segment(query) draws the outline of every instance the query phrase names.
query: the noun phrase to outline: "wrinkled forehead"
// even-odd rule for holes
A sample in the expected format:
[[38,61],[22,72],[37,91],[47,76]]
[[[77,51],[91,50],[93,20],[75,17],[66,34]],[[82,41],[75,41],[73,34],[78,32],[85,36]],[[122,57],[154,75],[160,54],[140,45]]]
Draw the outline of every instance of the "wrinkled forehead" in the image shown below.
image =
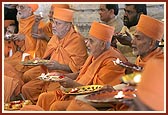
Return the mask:
[[148,40],[153,40],[142,32],[137,30],[136,30],[134,34],[132,35],[135,37],[141,37],[141,39]]
[[87,39],[93,41],[98,42],[102,41],[101,40],[91,35],[89,35]]
[[58,23],[65,24],[66,22],[57,18],[53,18],[53,21]]

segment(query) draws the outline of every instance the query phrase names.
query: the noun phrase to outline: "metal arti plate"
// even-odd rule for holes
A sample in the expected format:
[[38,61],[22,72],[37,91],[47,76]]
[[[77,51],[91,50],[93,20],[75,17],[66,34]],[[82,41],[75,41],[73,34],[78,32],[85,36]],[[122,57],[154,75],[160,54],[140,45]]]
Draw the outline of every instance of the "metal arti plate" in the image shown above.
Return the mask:
[[4,103],[4,110],[12,111],[19,110],[26,105],[32,105],[32,102],[29,100],[23,100],[25,101],[21,100],[17,100],[19,101],[12,101],[8,103]]
[[136,96],[134,91],[123,91],[123,96],[118,98],[117,97],[119,91],[110,91],[112,92],[107,91],[105,92],[99,92],[92,94],[87,95],[85,98],[86,99],[90,102],[99,103],[113,103],[120,102],[128,100],[131,100]]
[[135,64],[128,62],[122,62],[121,59],[120,61],[118,57],[115,61],[113,61],[114,64],[122,66],[122,67],[131,69],[135,71],[141,72],[143,68]]
[[28,66],[36,66],[44,64],[49,62],[49,60],[27,60],[29,61],[25,61],[21,62],[23,65]]
[[41,80],[46,81],[58,81],[62,79],[63,78],[65,77],[63,76],[55,76],[57,75],[53,76],[55,75],[49,76],[51,75],[47,74],[42,73],[41,76],[37,77]]
[[65,88],[64,91],[65,94],[86,94],[98,91],[104,86],[102,85],[89,85],[85,86],[82,86],[74,88]]

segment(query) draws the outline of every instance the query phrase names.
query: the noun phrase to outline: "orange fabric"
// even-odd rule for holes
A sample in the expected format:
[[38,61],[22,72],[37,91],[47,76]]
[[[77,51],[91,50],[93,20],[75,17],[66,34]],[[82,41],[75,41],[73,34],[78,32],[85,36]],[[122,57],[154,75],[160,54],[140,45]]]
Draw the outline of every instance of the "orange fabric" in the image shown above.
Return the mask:
[[120,77],[125,74],[125,69],[119,66],[115,65],[114,64],[112,60],[116,60],[118,58],[124,62],[128,61],[127,60],[119,51],[112,47],[111,48],[102,54],[96,59],[94,60],[92,56],[89,56],[86,61],[83,67],[80,71],[80,73],[76,80],[79,83],[85,85],[90,85],[95,84],[93,85],[99,84],[103,85],[105,84],[109,84],[113,86],[119,84],[120,82]]
[[15,24],[15,20],[4,20],[4,27],[6,28],[11,24]]
[[100,23],[99,23],[95,21],[94,21],[91,26],[89,33],[90,35],[96,37],[98,39],[100,39],[104,41],[107,41],[111,42],[112,37],[114,33],[114,27],[110,26]]
[[73,20],[73,11],[68,9],[55,7],[54,10],[53,18],[54,18],[68,22],[72,22]]
[[[14,53],[12,57],[6,58],[5,57],[5,61],[9,63],[19,72],[24,72],[29,69],[30,69],[30,67],[26,67],[24,66],[20,63],[22,58],[22,53],[23,52],[26,52],[26,53],[35,51],[36,58],[37,57],[42,57],[46,48],[47,44],[48,43],[44,40],[36,39],[32,38],[31,33],[32,26],[34,23],[35,16],[33,15],[25,19],[20,19],[19,22],[19,33],[20,33],[24,34],[26,38],[24,39],[26,40],[19,41],[15,41],[16,45],[21,45],[21,52],[17,51],[18,52]],[[43,27],[44,24],[41,21],[38,28]],[[33,54],[30,56],[27,57],[32,60]]]
[[142,78],[140,83],[138,84],[137,89],[137,95],[142,102],[146,105],[153,109],[153,110],[162,111],[164,110],[164,80],[164,58],[155,58],[151,59],[147,62],[145,68],[144,66],[144,71],[142,73]]
[[45,110],[40,107],[36,105],[25,105],[24,107],[19,110],[22,111],[43,111]]
[[13,41],[6,41],[5,39],[4,44],[4,53],[5,57],[9,57],[9,53],[11,49],[13,54],[16,50],[16,47]]
[[9,77],[5,75],[4,76],[4,101],[5,103],[10,102],[10,99],[14,92],[14,91],[17,87],[19,81],[17,79]]
[[158,48],[156,49],[152,52],[150,53],[142,59],[141,59],[139,55],[136,60],[136,64],[142,67],[144,67],[147,61],[150,60],[150,59],[155,57],[156,58],[163,58],[164,56],[162,49]]
[[[40,66],[35,66],[37,67],[34,67],[30,69],[25,72],[24,73],[22,77],[23,82],[26,83],[32,80],[33,79],[34,79],[41,75],[41,72],[42,70]],[[32,73],[32,71],[33,71],[33,72]]]
[[40,80],[37,78],[38,79],[34,79],[29,82],[24,84],[22,87],[21,91],[24,97],[27,99],[31,100],[33,104],[35,104],[37,100],[40,93],[42,93],[42,88],[45,84],[44,81]]
[[21,88],[24,83],[23,82],[20,77],[21,77],[21,74],[16,71],[11,65],[5,62],[4,61],[4,66],[7,68],[4,68],[4,87],[5,85],[4,89],[5,88],[4,92],[5,98],[4,97],[5,103],[7,100],[8,102],[11,96],[16,96],[21,92]]
[[53,23],[49,22],[44,26],[43,30],[46,35],[50,38],[53,36],[52,29],[52,24]]
[[66,109],[70,103],[72,101],[70,100],[66,101],[55,101],[51,106],[49,110],[50,111],[66,111]]
[[[111,60],[115,60],[118,58],[123,61],[127,61],[125,57],[116,50],[115,49],[111,47],[108,51],[105,52],[100,56],[96,59],[94,60],[92,56],[88,57],[83,67],[80,71],[80,73],[76,80],[76,82],[77,82],[84,85],[98,84],[105,85],[103,84],[108,84],[115,85],[120,83],[120,77],[125,74],[125,69],[117,65],[114,65],[113,61]],[[43,108],[48,108],[46,109],[47,111],[50,107],[51,110],[62,110],[66,109],[64,105],[59,105],[59,108],[58,106],[58,102],[59,104],[61,100],[64,104],[65,103],[73,98],[66,95],[61,92],[61,90],[57,90],[55,93],[55,91],[46,93],[42,93],[39,97],[37,104]],[[51,100],[48,99],[48,97],[50,97]],[[53,96],[49,96],[50,95],[51,95]],[[60,97],[61,95],[61,99]],[[54,100],[54,104],[53,102]]]
[[46,111],[50,109],[50,107],[56,100],[60,100],[60,101],[64,99],[64,95],[61,90],[55,90],[57,91],[53,91],[45,92],[39,95],[38,100],[36,104],[37,105],[41,107],[45,110],[46,110]]
[[[26,52],[32,51],[36,51],[36,56],[41,57],[44,53],[47,43],[44,39],[43,41],[38,39],[38,40],[31,37],[31,32],[32,26],[34,22],[35,16],[33,15],[26,19],[23,19],[19,20],[19,32],[25,34],[26,37],[25,40],[19,41],[15,43],[21,45],[22,45],[21,50],[21,51]],[[7,74],[9,75],[6,75],[13,78],[16,76],[18,76],[20,79],[23,73],[33,67],[28,66],[25,66],[21,64],[22,54],[22,52],[18,51],[14,53],[12,57],[5,58],[4,62],[9,64],[7,65],[8,64],[4,64],[4,69],[5,75]],[[15,71],[10,72],[13,74],[9,74],[8,74],[10,69],[11,71],[11,69]],[[42,25],[42,23],[40,23],[40,28]],[[31,57],[28,58],[31,59]],[[20,92],[20,91],[21,90],[17,91]]]
[[[25,19],[20,19],[19,22],[19,33],[22,33],[26,35],[25,44],[25,52],[34,51],[35,51],[36,55],[36,57],[42,57],[46,48],[47,44],[47,42],[45,40],[37,39],[32,38],[31,34],[31,30],[35,20],[33,19],[35,19],[35,15],[33,15]],[[41,21],[39,25],[39,29],[40,28],[44,27],[44,23]]]
[[[75,32],[73,28],[71,28],[71,29],[64,38],[60,40],[54,34],[53,36],[48,43],[47,48],[43,57],[44,59],[50,57],[50,60],[55,60],[61,64],[64,64],[69,66],[73,72],[78,72],[85,61],[87,57],[87,53],[85,44],[83,39],[79,34]],[[43,90],[53,90],[57,89],[59,85],[58,83],[51,82],[46,83],[40,82],[42,80],[39,80],[33,79],[23,86],[22,91],[23,91],[23,95],[28,98],[35,102],[37,100],[38,96],[42,91]],[[25,78],[33,78],[37,75],[41,74],[42,72],[46,72],[46,70],[40,71],[40,68],[39,71],[37,66],[37,69],[31,69],[25,72],[23,76]],[[47,69],[43,67],[42,69]],[[59,70],[55,70],[53,71],[57,71]],[[66,71],[62,71],[60,72],[64,72]]]
[[[67,111],[97,111],[102,108],[96,108],[91,105],[88,103],[86,103],[82,101],[75,99],[73,100],[72,100],[70,104],[68,106],[66,110]],[[122,102],[118,102],[115,104],[116,103],[112,104],[111,103],[111,108],[110,108],[106,111],[126,111],[130,108],[125,104],[122,103]]]
[[68,106],[66,110],[67,111],[97,111],[97,109],[92,106],[91,105],[79,100],[74,99],[74,100],[71,101],[71,102]]
[[50,60],[55,60],[59,62],[60,64],[64,64],[69,65],[69,66],[73,72],[75,72],[79,71],[79,70],[84,63],[87,57],[87,55],[86,46],[82,37],[77,33],[75,31],[72,27],[70,30],[64,38],[60,40],[54,35],[50,40],[47,46],[47,48],[43,57],[44,59],[50,56]]
[[142,14],[140,17],[140,18],[137,25],[137,30],[143,33],[149,37],[155,40],[161,41],[162,37],[163,39],[164,29],[164,23],[160,21],[149,16],[145,15]]
[[[75,72],[79,71],[79,70],[84,63],[87,57],[86,47],[84,42],[82,38],[71,28],[70,32],[66,35],[64,39],[60,40],[55,36],[52,37],[47,46],[46,52],[45,53],[43,57],[44,58],[48,58],[46,57],[50,56],[50,60],[55,60],[59,62],[60,64],[64,64],[69,65],[69,66],[73,72]],[[40,68],[43,70],[40,70],[37,66],[37,69],[32,69],[25,72],[23,76],[24,81],[28,82],[26,81],[29,79],[34,78],[38,76],[43,72],[45,73],[47,68]]]
[[55,8],[56,7],[63,8],[70,9],[69,5],[67,4],[52,4],[51,6]]
[[28,6],[32,8],[33,12],[35,12],[38,8],[39,7],[38,4],[27,4]]

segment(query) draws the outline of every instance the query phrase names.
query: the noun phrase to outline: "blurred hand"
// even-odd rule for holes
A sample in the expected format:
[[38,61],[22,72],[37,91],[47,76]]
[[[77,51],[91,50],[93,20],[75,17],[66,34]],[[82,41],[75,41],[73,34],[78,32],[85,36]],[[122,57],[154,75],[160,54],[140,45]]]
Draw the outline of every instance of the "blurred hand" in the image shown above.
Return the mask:
[[132,46],[131,41],[132,40],[131,35],[127,32],[125,30],[126,35],[123,35],[123,33],[120,33],[113,36],[115,38],[123,45],[127,45],[131,47]]
[[14,36],[13,39],[14,41],[19,40],[17,41],[21,41],[25,39],[25,35],[21,33],[16,34],[12,35]]
[[60,65],[57,61],[51,60],[49,62],[44,64],[48,69],[49,70],[51,70],[58,69]]
[[35,23],[39,23],[41,19],[42,20],[44,18],[39,15],[35,15]]
[[51,72],[47,74],[50,76],[64,76],[64,74],[63,73],[55,72]]
[[65,78],[63,78],[58,81],[62,87],[63,86],[65,88],[72,88],[74,85],[74,80],[72,80],[72,79],[65,76],[63,77]]
[[121,90],[126,91],[134,91],[135,90],[135,86],[131,86],[129,85],[125,87]]
[[110,85],[106,85],[102,87],[101,90],[102,91],[110,91],[110,92],[116,89],[112,88],[114,87]]
[[46,35],[43,30],[42,28],[38,30],[38,33],[32,33],[32,37],[38,39],[46,40]]

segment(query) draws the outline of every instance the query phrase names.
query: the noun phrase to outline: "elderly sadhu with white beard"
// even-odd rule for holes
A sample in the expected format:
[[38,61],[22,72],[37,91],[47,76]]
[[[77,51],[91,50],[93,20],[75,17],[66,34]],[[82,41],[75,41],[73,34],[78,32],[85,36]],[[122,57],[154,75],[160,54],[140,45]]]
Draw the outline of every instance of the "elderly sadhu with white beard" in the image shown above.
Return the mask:
[[[18,20],[19,24],[19,30],[17,34],[14,34],[14,38],[13,39],[18,48],[17,50],[11,57],[5,58],[4,63],[4,72],[5,76],[11,77],[12,79],[16,79],[20,81],[21,83],[22,74],[26,71],[32,67],[25,66],[21,64],[22,57],[23,53],[29,53],[28,59],[30,59],[34,58],[34,52],[37,58],[38,57],[42,57],[44,52],[46,48],[47,43],[45,40],[35,39],[33,38],[31,34],[32,26],[34,24],[35,18],[34,12],[38,9],[38,4],[18,4],[17,8],[16,6],[18,12],[17,13]],[[21,86],[16,86],[20,88],[16,91],[14,95],[17,96],[20,92],[21,87],[23,84],[22,82]],[[38,28],[43,27],[44,24],[41,21]],[[9,86],[10,84],[8,83],[7,85]],[[7,83],[6,81],[5,83]],[[8,86],[7,88],[9,88]],[[9,95],[8,97],[10,97]],[[11,73],[13,74],[10,74]]]

